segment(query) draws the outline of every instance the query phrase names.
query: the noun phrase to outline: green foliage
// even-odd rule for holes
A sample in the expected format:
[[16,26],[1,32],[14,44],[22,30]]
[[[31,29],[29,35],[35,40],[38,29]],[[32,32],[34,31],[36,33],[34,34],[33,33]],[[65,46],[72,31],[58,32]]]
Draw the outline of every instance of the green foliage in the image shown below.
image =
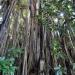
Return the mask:
[[[61,61],[64,62],[62,61],[66,60],[67,56],[63,51],[60,45],[60,44],[59,40],[55,39],[54,39],[52,43],[52,52],[51,50],[52,55],[58,62],[57,61],[57,66],[54,68],[56,68],[55,71],[56,75],[60,75],[61,72],[61,74],[62,75],[62,73],[66,72],[65,71],[64,67],[62,66],[61,65],[63,65],[59,62]],[[60,68],[59,66],[59,64],[61,66]],[[59,60],[60,60],[60,61],[59,61]]]
[[1,57],[0,58],[0,71],[4,72],[3,73],[3,75],[14,75],[14,73],[17,68],[18,67],[14,66],[15,58],[17,58],[21,57],[22,52],[23,54],[23,49],[19,48],[13,48],[9,49],[6,55],[7,56]]
[[18,48],[12,48],[10,49],[9,49],[7,53],[7,57],[10,57],[17,58],[21,56],[21,53],[22,55],[24,51],[22,50],[24,49]]
[[0,71],[4,72],[3,73],[3,75],[13,75],[10,73],[14,73],[12,74],[14,75],[14,74],[16,67],[14,65],[14,58],[7,59],[4,57],[0,57]]
[[73,2],[70,0],[54,0],[46,1],[48,0],[43,0],[43,2],[41,4],[40,13],[38,18],[40,19],[38,20],[41,20],[42,25],[46,26],[49,30],[54,31],[58,30],[60,33],[60,35],[64,36],[67,31],[70,27],[70,26],[73,27],[74,26],[75,27],[74,23],[75,25],[75,18],[74,20],[75,16],[75,12]]
[[62,58],[60,59],[66,59],[67,57],[64,52],[63,52],[59,42],[58,40],[54,39],[52,43],[52,56],[56,57],[56,59]]

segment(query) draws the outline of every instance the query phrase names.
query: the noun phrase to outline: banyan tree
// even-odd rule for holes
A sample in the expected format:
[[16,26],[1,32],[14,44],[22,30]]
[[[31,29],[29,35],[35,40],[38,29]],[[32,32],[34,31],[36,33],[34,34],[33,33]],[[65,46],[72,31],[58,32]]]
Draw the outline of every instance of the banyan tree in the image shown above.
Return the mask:
[[75,75],[75,1],[73,0],[0,0],[0,75]]

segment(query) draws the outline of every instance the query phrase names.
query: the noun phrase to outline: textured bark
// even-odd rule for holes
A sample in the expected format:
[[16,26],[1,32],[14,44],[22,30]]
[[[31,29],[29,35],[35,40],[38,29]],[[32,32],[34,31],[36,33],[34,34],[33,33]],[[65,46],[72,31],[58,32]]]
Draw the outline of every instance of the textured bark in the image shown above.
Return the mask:
[[[7,31],[8,31],[9,18],[11,13],[14,10],[14,7],[16,4],[17,1],[13,0],[10,5],[7,5],[8,7],[6,8],[8,10],[4,11],[5,14],[4,14],[4,19],[1,25],[0,25],[1,27],[0,27],[1,29],[0,29],[0,53],[1,53],[1,56],[3,54],[4,51],[3,49],[5,48],[3,46],[4,46],[4,44],[6,43],[7,37],[8,35],[7,35]],[[5,4],[6,5],[6,4]],[[6,13],[5,12],[6,12]]]
[[[18,64],[20,68],[21,66],[22,74],[23,75],[54,75],[54,65],[57,65],[57,59],[53,57],[52,57],[51,52],[52,48],[51,50],[52,41],[53,41],[55,36],[54,33],[55,32],[52,32],[48,30],[47,30],[46,26],[43,26],[40,20],[39,22],[38,19],[36,17],[40,12],[41,17],[42,15],[41,10],[39,10],[41,0],[28,0],[30,3],[27,4],[29,5],[25,7],[26,11],[28,11],[28,16],[27,14],[24,18],[23,13],[20,12],[24,10],[24,6],[23,9],[21,6],[19,12],[17,11],[18,12],[13,11],[14,9],[13,7],[15,6],[16,2],[13,0],[14,2],[15,3],[11,2],[11,6],[10,7],[9,12],[6,12],[9,14],[7,18],[8,20],[12,11],[13,12],[15,13],[14,21],[15,20],[13,24],[13,31],[12,29],[13,34],[11,35],[13,35],[13,39],[11,41],[13,43],[12,45],[16,47],[20,47],[24,49],[24,55],[23,60],[17,59],[20,60],[19,63]],[[66,39],[66,37],[64,37],[58,36],[61,44],[61,47],[63,51],[68,56],[69,60],[65,60],[65,65],[67,69],[67,75],[71,75],[70,62],[71,61],[72,61],[70,57],[70,55],[68,51]],[[7,30],[8,32],[8,21],[5,21],[7,22],[2,25],[4,25],[3,28],[5,28],[1,30],[0,35],[0,45],[1,43],[0,51],[1,51],[0,53],[4,52],[2,51],[5,45],[8,40],[6,39],[10,39],[8,37]],[[19,33],[20,28],[20,24],[18,22],[20,16],[21,19],[21,15],[24,21],[23,24],[23,28],[24,28],[22,32],[21,37]],[[18,70],[16,75],[20,75],[20,69]],[[49,15],[47,14],[44,16],[47,18],[49,18]],[[73,44],[71,40],[71,37],[69,37],[69,39],[71,43],[72,44]],[[22,36],[22,40],[21,38]],[[10,42],[10,40],[8,41]],[[56,61],[54,61],[55,59]]]

